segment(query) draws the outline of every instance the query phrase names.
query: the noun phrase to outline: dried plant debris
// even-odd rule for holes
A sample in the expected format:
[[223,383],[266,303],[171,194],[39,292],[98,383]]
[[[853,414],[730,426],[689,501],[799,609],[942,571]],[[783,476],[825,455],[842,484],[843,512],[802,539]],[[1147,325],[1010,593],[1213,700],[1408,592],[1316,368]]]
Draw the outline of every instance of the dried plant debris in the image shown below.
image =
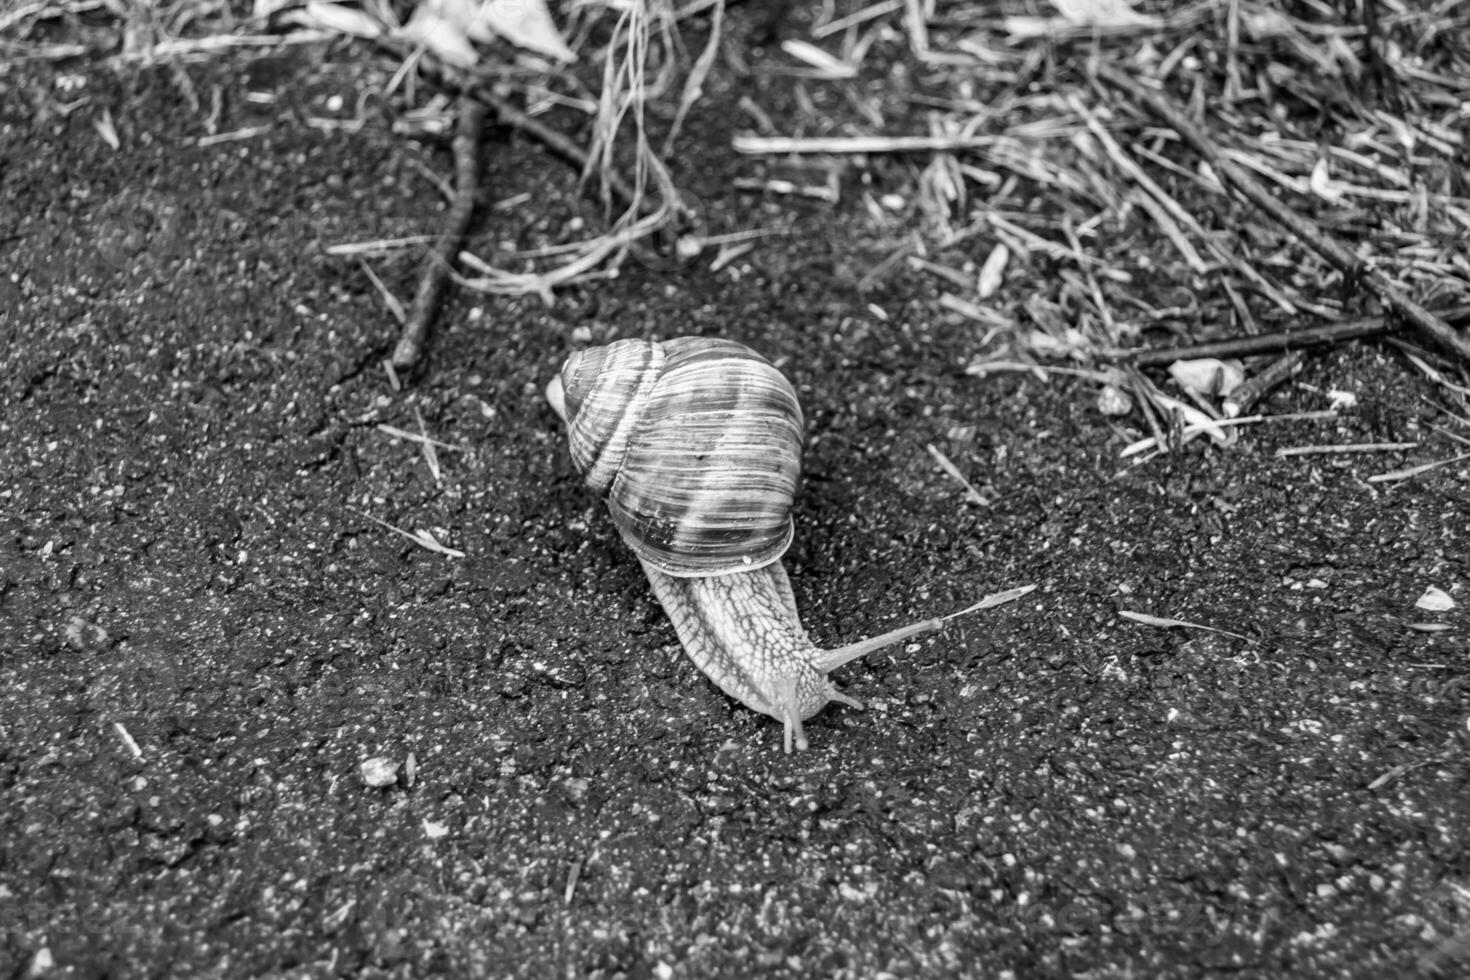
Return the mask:
[[[405,126],[424,114],[424,130],[442,132],[469,117],[466,101],[482,102],[500,125],[520,130],[575,167],[566,174],[570,190],[582,185],[599,197],[581,223],[581,233],[525,248],[461,252],[462,225],[449,222],[437,238],[417,308],[405,314],[409,322],[394,361],[400,369],[412,363],[427,332],[419,310],[431,311],[444,274],[456,266],[469,272],[454,281],[489,292],[539,295],[549,302],[560,287],[612,274],[633,245],[685,216],[646,121],[648,105],[682,96],[677,120],[660,126],[664,154],[699,95],[720,48],[723,1],[676,7],[672,0],[549,4],[544,0],[254,0],[250,3],[93,3],[37,0],[0,13],[0,57],[9,58],[87,59],[170,65],[182,88],[190,85],[181,64],[239,49],[259,49],[346,36],[372,42],[399,62],[389,81],[371,97],[396,100]],[[686,50],[678,21],[698,14],[705,46],[696,58]],[[256,137],[268,126],[218,134],[210,121],[200,145]],[[92,120],[100,138],[117,148],[121,138],[105,113]],[[592,131],[590,145],[579,145],[567,132]],[[459,98],[459,112],[447,112],[446,92]],[[319,120],[327,126],[348,127],[354,120]],[[105,27],[77,29],[81,17]]]
[[[1463,175],[1470,156],[1470,8],[1448,4],[1280,5],[1240,1],[1055,3],[946,4],[898,2],[824,7],[805,38],[785,44],[782,54],[802,90],[835,89],[854,111],[798,114],[734,137],[736,151],[766,158],[846,157],[868,172],[875,227],[918,229],[918,240],[894,237],[861,281],[871,289],[903,267],[934,281],[952,323],[973,325],[977,339],[974,373],[1025,365],[1169,364],[1209,357],[1234,360],[1228,376],[1208,392],[1186,379],[1180,404],[1205,417],[1192,418],[1135,378],[1097,370],[1102,410],[1149,422],[1160,445],[1185,427],[1221,436],[1211,422],[1243,415],[1274,387],[1292,379],[1311,355],[1288,352],[1403,332],[1449,356],[1449,377],[1470,365],[1464,312],[1470,289],[1470,184]],[[922,44],[914,27],[915,11],[923,16]]]
[[[1102,409],[1171,450],[1186,427],[1220,436],[1207,423],[1243,416],[1278,386],[1292,381],[1317,348],[1369,338],[1410,339],[1448,358],[1428,365],[1454,403],[1464,406],[1470,239],[1470,7],[1440,2],[1275,5],[1264,0],[1005,0],[943,4],[930,0],[861,0],[805,5],[786,15],[779,43],[757,48],[731,29],[725,0],[556,3],[497,0],[255,0],[244,17],[240,5],[128,4],[97,45],[106,56],[167,63],[239,46],[345,35],[372,39],[401,63],[388,90],[426,112],[425,125],[451,126],[445,92],[487,103],[499,123],[521,129],[579,168],[602,210],[572,233],[519,240],[492,234],[435,263],[463,287],[553,299],[559,289],[608,276],[649,237],[662,233],[675,263],[707,256],[714,272],[763,241],[765,229],[706,229],[679,194],[667,163],[681,126],[700,112],[704,88],[720,74],[764,80],[740,96],[730,147],[746,161],[731,186],[786,208],[834,206],[867,218],[872,261],[853,278],[863,293],[905,274],[935,283],[941,315],[975,330],[974,371],[989,365],[1067,365],[1097,372]],[[75,56],[47,48],[51,22],[73,18],[84,4],[29,2],[0,17],[5,53],[33,58]],[[1206,418],[1182,418],[1155,367],[1207,357],[1238,361],[1234,392],[1180,388],[1176,400]],[[592,140],[580,146],[549,120],[591,122]],[[99,139],[125,138],[97,117]],[[211,130],[206,140],[250,138]],[[483,203],[499,214],[492,187]]]

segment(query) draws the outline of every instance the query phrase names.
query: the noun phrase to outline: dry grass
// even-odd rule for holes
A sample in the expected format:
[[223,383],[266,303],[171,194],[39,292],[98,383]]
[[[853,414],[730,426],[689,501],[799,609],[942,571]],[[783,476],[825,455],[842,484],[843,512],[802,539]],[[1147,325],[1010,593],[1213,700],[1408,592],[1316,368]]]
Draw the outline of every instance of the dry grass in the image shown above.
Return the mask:
[[[1469,13],[1446,6],[1417,12],[1382,6],[1379,75],[1365,63],[1363,28],[1328,5],[1310,5],[1316,22],[1293,21],[1264,4],[1217,0],[1169,14],[1170,4],[1141,4],[1138,25],[1088,31],[1080,27],[1016,36],[1012,16],[1033,15],[1022,4],[978,5],[926,30],[927,49],[908,59],[910,84],[886,91],[861,81],[838,82],[867,107],[847,121],[799,120],[811,134],[736,140],[744,152],[924,153],[906,204],[926,230],[924,271],[951,268],[945,284],[973,275],[998,245],[1011,255],[1005,279],[1027,283],[1012,299],[1004,289],[987,304],[987,326],[1008,319],[1005,342],[1028,352],[1093,359],[1159,330],[1196,341],[1223,331],[1252,333],[1303,317],[1344,317],[1366,299],[1331,266],[1229,190],[1183,140],[1126,94],[1098,82],[1094,66],[1104,63],[1152,83],[1213,137],[1227,159],[1253,172],[1291,210],[1357,251],[1422,305],[1464,303],[1470,265],[1463,243],[1470,228],[1470,192],[1463,180],[1470,55],[1462,40]],[[840,51],[875,52],[871,34],[902,32],[904,8],[880,3],[884,15],[845,29]],[[927,104],[929,133],[864,131],[863,119],[916,119]],[[955,291],[960,310],[978,297]]]
[[[602,276],[617,268],[631,246],[667,226],[677,215],[677,193],[665,163],[653,148],[645,111],[651,101],[665,97],[673,88],[678,43],[673,6],[666,0],[604,7],[612,19],[611,36],[591,60],[602,67],[601,83],[593,117],[593,138],[583,176],[584,180],[601,174],[603,187],[613,186],[612,176],[631,172],[626,200],[620,202],[620,210],[602,233],[554,250],[554,262],[542,263],[528,271],[510,271],[472,256],[464,257],[480,274],[465,285],[488,292],[541,295],[549,305],[557,288]],[[697,91],[697,70],[685,92]],[[609,211],[614,205],[611,195],[604,195]],[[663,66],[650,76],[650,65]],[[684,104],[692,103],[692,97],[686,94]]]
[[[1129,350],[1216,341],[1223,355],[1285,350],[1303,328],[1316,343],[1345,342],[1324,325],[1388,312],[1375,330],[1411,325],[1415,340],[1470,365],[1470,341],[1430,311],[1464,307],[1470,287],[1470,186],[1470,8],[1450,3],[1378,2],[1373,18],[1347,4],[1298,3],[1286,14],[1275,4],[1212,0],[1181,6],[1165,3],[1056,5],[1101,21],[1069,20],[1043,3],[1010,2],[939,5],[923,0],[890,0],[855,9],[828,4],[809,33],[824,49],[820,59],[801,48],[787,51],[816,75],[798,82],[798,104],[846,102],[847,116],[800,115],[785,129],[735,139],[741,153],[847,159],[901,185],[872,213],[893,212],[891,251],[862,282],[871,289],[902,268],[935,278],[944,308],[977,324],[976,374],[1068,360],[1138,397],[1160,445],[1175,445],[1183,422],[1202,432],[1222,413],[1213,398],[1197,398],[1192,419],[1126,366]],[[843,92],[841,101],[800,95],[819,86]]]
[[[678,195],[644,120],[648,104],[678,95],[681,106],[673,127],[662,136],[671,143],[680,122],[693,107],[718,49],[723,2],[693,5],[692,11],[712,8],[714,29],[701,56],[687,58],[676,29],[679,16],[671,0],[591,0],[570,5],[559,25],[581,57],[578,65],[567,67],[498,39],[481,44],[476,64],[457,63],[405,36],[416,3],[370,0],[309,4],[301,0],[32,0],[0,14],[0,53],[16,60],[102,60],[115,64],[182,64],[241,48],[309,42],[344,34],[375,41],[402,62],[383,97],[403,87],[412,103],[423,90],[409,85],[420,73],[436,84],[471,93],[491,104],[502,123],[520,128],[558,154],[585,162],[583,178],[601,186],[608,222],[592,236],[535,256],[460,256],[475,275],[461,284],[489,292],[539,295],[551,302],[555,289],[613,273],[631,245],[662,229],[678,216]],[[556,109],[568,109],[590,116],[591,146],[582,147],[539,117]],[[252,136],[229,132],[206,136],[209,142]],[[184,89],[193,87],[181,70],[175,73]]]

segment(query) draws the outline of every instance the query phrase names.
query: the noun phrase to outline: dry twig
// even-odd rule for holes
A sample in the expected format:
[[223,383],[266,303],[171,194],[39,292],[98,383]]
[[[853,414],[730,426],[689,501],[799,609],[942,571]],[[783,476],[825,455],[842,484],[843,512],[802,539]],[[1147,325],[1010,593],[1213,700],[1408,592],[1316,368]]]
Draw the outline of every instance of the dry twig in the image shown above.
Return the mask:
[[1225,415],[1232,418],[1241,416],[1267,393],[1286,381],[1303,367],[1305,356],[1299,351],[1292,351],[1271,364],[1266,370],[1259,373],[1230,392],[1222,404],[1222,409]]
[[[1311,346],[1338,343],[1346,340],[1383,334],[1390,330],[1389,319],[1380,315],[1332,323],[1309,328],[1233,337],[1205,343],[1158,349],[1145,349],[1113,352],[1113,359],[1141,366],[1167,364],[1177,360],[1210,357],[1223,358],[1285,352]],[[1453,325],[1470,323],[1470,307],[1457,307],[1438,314]]]
[[[452,67],[433,59],[418,60],[417,69],[437,84],[462,95],[470,95],[494,111],[497,123],[525,134],[574,167],[581,173],[596,172],[608,194],[619,207],[631,206],[637,197],[625,179],[613,170],[589,166],[590,154],[573,140],[541,120],[531,117],[495,91],[495,86],[500,80],[493,72]],[[405,60],[413,56],[414,46],[395,38],[384,36],[375,40],[379,46]]]
[[415,365],[421,354],[436,310],[450,276],[453,259],[459,251],[467,233],[478,195],[479,179],[479,144],[487,107],[471,96],[462,96],[460,100],[456,134],[453,141],[456,177],[452,203],[435,246],[425,261],[417,292],[398,342],[391,357],[392,366],[399,371],[406,371]]

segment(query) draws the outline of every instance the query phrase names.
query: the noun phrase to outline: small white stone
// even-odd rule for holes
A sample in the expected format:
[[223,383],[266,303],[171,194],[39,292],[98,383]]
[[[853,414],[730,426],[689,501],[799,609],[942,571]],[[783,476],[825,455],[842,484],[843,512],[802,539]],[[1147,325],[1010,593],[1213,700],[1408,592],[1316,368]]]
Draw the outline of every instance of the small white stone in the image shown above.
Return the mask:
[[1105,416],[1115,417],[1127,415],[1132,411],[1132,401],[1129,395],[1120,388],[1111,384],[1107,384],[1100,389],[1097,398],[1097,408],[1100,413]]
[[1416,608],[1428,611],[1437,612],[1447,611],[1455,607],[1456,603],[1447,593],[1437,587],[1429,586],[1415,604]]
[[396,782],[398,767],[397,763],[385,757],[374,757],[361,762],[359,771],[361,780],[365,785],[376,788],[386,787]]

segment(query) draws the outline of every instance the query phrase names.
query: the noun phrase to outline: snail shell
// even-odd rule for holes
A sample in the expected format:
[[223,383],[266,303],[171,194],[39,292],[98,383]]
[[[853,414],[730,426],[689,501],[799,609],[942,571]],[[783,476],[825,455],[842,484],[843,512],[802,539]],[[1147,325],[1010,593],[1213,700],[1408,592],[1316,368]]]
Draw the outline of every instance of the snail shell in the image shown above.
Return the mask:
[[572,459],[591,489],[605,497],[613,520],[622,537],[640,558],[674,577],[710,576],[760,568],[780,559],[792,540],[791,506],[800,474],[803,418],[795,393],[787,379],[764,358],[742,345],[718,339],[680,338],[662,344],[630,339],[572,354],[561,371]]

